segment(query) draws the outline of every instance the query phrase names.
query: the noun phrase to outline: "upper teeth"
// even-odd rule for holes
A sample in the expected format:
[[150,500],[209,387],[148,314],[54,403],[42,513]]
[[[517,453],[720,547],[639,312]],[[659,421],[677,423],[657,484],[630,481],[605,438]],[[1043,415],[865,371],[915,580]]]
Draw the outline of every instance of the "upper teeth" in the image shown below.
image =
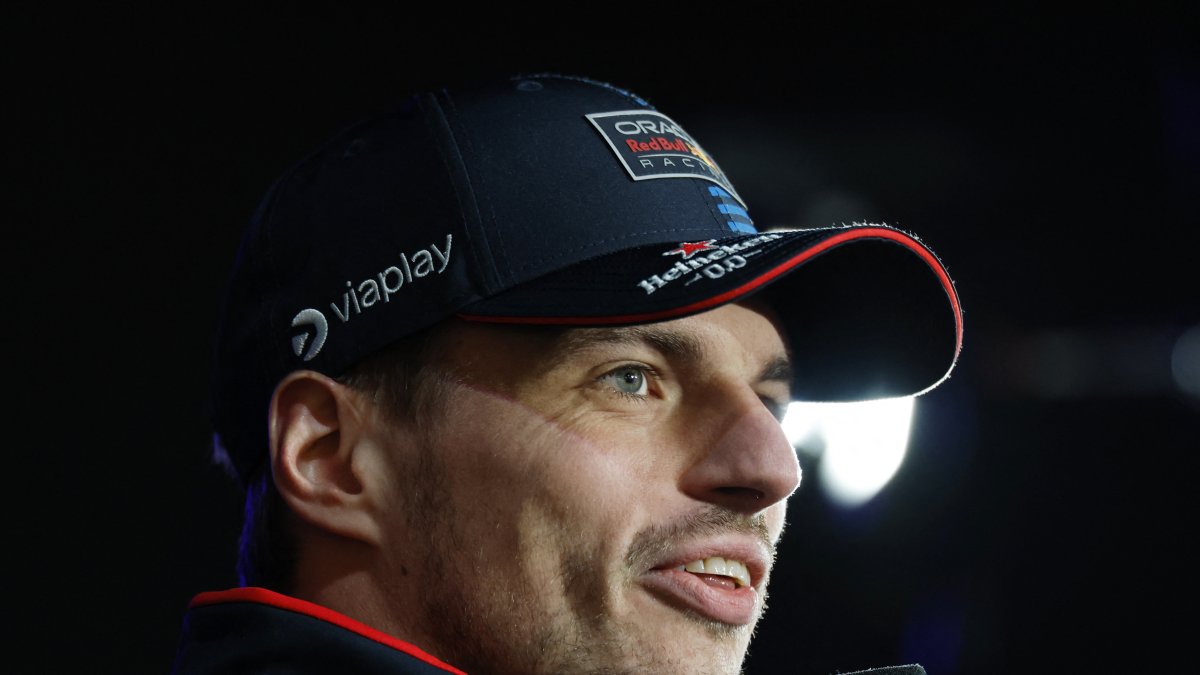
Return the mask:
[[707,558],[695,560],[679,567],[678,569],[696,573],[702,573],[727,576],[736,580],[738,586],[750,586],[750,576],[746,565],[739,561],[715,556]]

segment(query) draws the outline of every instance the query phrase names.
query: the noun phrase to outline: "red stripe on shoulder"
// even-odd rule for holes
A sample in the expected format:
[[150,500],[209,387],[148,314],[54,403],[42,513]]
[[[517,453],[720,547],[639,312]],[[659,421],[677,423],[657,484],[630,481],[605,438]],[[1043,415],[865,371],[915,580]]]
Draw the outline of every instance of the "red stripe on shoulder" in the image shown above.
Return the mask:
[[303,600],[258,587],[243,587],[223,591],[205,592],[196,595],[189,604],[189,609],[213,605],[246,602],[266,605],[306,615],[338,626],[381,644],[409,655],[437,668],[456,675],[467,674],[410,644],[328,608]]

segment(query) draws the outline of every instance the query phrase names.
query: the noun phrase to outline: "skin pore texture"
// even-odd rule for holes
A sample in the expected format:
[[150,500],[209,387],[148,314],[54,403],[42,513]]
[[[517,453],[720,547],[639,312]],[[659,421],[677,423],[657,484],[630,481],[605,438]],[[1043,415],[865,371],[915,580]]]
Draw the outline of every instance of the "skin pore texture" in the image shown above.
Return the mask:
[[[296,463],[297,484],[328,477],[336,493],[311,498],[281,483],[281,492],[299,516],[302,560],[295,592],[401,638],[469,673],[738,673],[765,602],[766,587],[789,496],[801,478],[794,451],[779,426],[791,380],[783,338],[769,315],[748,305],[730,304],[693,317],[634,327],[549,330],[459,322],[450,328],[435,360],[437,404],[418,422],[405,422],[334,386],[342,402],[310,416],[326,420],[325,449],[312,457],[344,456],[345,472]],[[307,448],[281,426],[272,447],[277,476],[289,441]],[[717,558],[742,564],[725,572]]]

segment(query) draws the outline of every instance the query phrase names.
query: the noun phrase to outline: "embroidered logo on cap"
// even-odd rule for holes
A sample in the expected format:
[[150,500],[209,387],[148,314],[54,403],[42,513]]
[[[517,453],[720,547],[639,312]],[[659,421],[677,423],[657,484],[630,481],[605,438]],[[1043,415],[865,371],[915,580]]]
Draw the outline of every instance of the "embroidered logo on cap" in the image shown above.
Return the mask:
[[726,219],[726,224],[732,231],[751,234],[758,233],[746,210],[740,206],[734,200],[734,196],[715,186],[708,187],[709,194],[717,201],[717,209]]
[[678,260],[670,267],[659,274],[655,274],[641,280],[636,284],[649,295],[679,279],[685,279],[685,286],[707,279],[712,280],[719,279],[730,273],[736,273],[746,266],[749,259],[763,252],[762,246],[781,239],[781,234],[768,233],[729,244],[714,246],[716,239],[699,242],[681,242],[679,247],[664,252],[662,256],[681,255],[682,260]]
[[661,178],[698,178],[710,181],[722,187],[744,207],[745,205],[719,167],[687,133],[668,117],[658,112],[645,110],[630,110],[589,114],[585,117],[595,126],[612,149],[633,180],[637,181]]
[[694,255],[700,252],[717,249],[713,245],[716,239],[710,239],[702,242],[682,242],[678,248],[664,252],[662,256],[675,255],[681,255],[685,259],[689,259]]
[[[328,323],[324,315],[318,310],[309,308],[301,311],[292,319],[291,326],[295,328],[302,327],[304,331],[293,336],[291,341],[294,354],[306,361],[310,361],[319,353],[325,342],[328,334]],[[313,339],[309,342],[310,335]]]
[[[368,277],[356,285],[348,279],[340,303],[336,300],[328,304],[332,312],[342,324],[347,324],[357,316],[378,306],[383,306],[391,301],[392,297],[423,278],[441,276],[450,264],[453,239],[452,234],[447,234],[443,249],[435,242],[410,254],[401,251],[398,256],[399,266],[392,264],[381,271]],[[304,361],[311,361],[321,350],[329,335],[329,321],[321,311],[308,307],[296,314],[291,323],[291,328],[301,328],[300,332],[293,331],[290,339],[293,353]]]

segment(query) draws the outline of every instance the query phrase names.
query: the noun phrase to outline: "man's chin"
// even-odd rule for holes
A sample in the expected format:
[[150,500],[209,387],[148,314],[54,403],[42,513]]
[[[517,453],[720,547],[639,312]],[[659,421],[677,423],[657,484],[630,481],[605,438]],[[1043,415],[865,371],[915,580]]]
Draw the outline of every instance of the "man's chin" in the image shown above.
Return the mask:
[[667,667],[674,666],[674,670],[666,669],[655,672],[706,673],[739,673],[761,610],[756,610],[749,622],[734,624],[719,620],[700,612],[671,596],[640,587],[635,594],[640,597],[632,604],[638,612],[637,625],[638,637],[637,643],[658,654],[655,660]]

